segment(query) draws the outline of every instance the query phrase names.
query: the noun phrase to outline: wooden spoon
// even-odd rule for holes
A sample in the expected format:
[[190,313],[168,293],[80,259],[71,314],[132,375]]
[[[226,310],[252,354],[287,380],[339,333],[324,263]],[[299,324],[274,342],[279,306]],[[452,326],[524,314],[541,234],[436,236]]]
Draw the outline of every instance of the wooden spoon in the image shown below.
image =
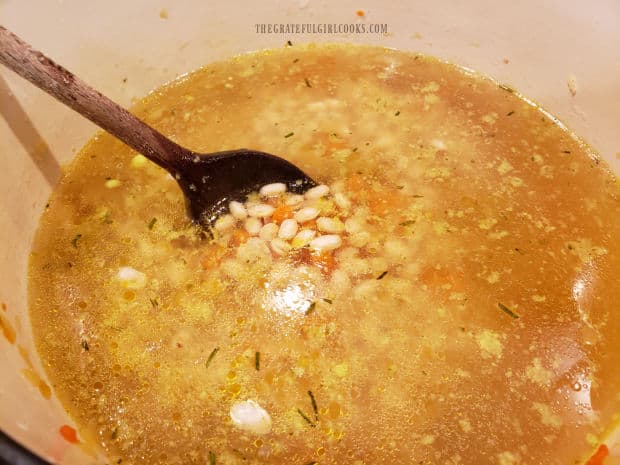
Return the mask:
[[274,155],[249,149],[240,149],[206,154],[196,153],[175,143],[94,89],[40,52],[34,49],[4,27],[0,26],[0,62],[18,74],[110,133],[173,175],[184,193],[188,212],[193,220],[205,226],[210,225],[231,199],[242,199],[245,195],[263,185],[275,182],[285,183],[293,192],[299,192],[315,185],[313,180],[293,164]]

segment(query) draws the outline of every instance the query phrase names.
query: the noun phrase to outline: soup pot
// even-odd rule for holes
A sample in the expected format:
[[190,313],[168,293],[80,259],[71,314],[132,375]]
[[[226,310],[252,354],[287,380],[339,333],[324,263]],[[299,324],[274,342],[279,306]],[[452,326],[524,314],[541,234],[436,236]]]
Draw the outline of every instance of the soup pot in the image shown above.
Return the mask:
[[[153,2],[149,0],[85,2],[81,0],[0,0],[0,22],[126,107],[153,88],[209,62],[252,50],[302,42],[348,42],[373,44],[426,53],[475,69],[515,88],[536,101],[596,148],[613,169],[620,173],[620,142],[618,135],[620,88],[620,3],[616,0],[585,2],[560,0],[511,2],[438,0],[432,2],[364,0],[266,0],[257,5],[247,0],[209,1],[199,0]],[[0,463],[22,464],[40,463],[33,453],[52,463],[67,465],[106,463],[96,450],[65,440],[58,429],[72,423],[51,390],[35,351],[29,326],[26,277],[29,252],[38,218],[62,170],[95,130],[93,125],[0,66],[0,277],[0,430]],[[620,463],[620,433],[604,440],[611,450],[610,463]]]

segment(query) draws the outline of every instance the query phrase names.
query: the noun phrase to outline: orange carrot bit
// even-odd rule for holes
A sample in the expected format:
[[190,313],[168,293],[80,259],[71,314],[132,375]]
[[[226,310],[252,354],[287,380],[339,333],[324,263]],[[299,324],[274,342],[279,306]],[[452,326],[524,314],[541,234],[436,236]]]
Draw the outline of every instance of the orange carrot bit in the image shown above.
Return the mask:
[[316,220],[312,220],[302,223],[303,230],[304,229],[317,230],[317,227]]
[[361,17],[365,16],[365,12],[363,10],[359,10],[356,12],[357,16]]
[[75,429],[68,425],[62,425],[59,430],[60,435],[68,442],[74,444],[80,443],[77,437],[77,433]]
[[364,194],[368,188],[368,184],[360,174],[355,173],[350,176],[346,181],[346,186],[348,191],[357,194]]
[[298,264],[305,264],[315,266],[325,274],[329,275],[334,269],[336,265],[334,255],[332,251],[321,252],[313,251],[307,247],[298,250],[293,256],[293,260]]
[[609,449],[605,444],[601,444],[594,455],[589,459],[586,465],[603,465],[605,459],[609,454]]
[[226,251],[226,249],[220,246],[211,244],[207,247],[201,259],[200,264],[203,269],[212,269],[218,266],[222,259]]
[[292,207],[284,204],[280,204],[273,212],[272,217],[273,222],[277,224],[281,224],[284,220],[288,219],[293,218],[294,213]]
[[233,244],[233,245],[238,246],[245,243],[249,240],[249,233],[244,229],[238,229],[233,232],[232,240]]
[[311,253],[310,258],[311,262],[320,269],[323,273],[327,274],[331,274],[335,267],[335,261],[333,252],[329,251],[328,252],[316,253]]

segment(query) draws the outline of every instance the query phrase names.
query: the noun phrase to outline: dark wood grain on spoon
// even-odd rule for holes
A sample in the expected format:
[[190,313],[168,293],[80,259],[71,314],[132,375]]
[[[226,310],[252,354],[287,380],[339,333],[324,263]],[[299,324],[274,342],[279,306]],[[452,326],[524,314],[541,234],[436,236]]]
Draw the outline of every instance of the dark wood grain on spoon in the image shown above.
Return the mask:
[[228,200],[239,199],[262,185],[274,182],[285,182],[291,191],[299,192],[315,185],[314,181],[293,164],[277,156],[249,149],[240,149],[206,154],[196,153],[175,143],[87,84],[40,52],[34,49],[10,31],[0,25],[0,62],[21,76],[93,122],[172,174],[183,191],[189,213],[194,220],[204,225],[209,225]]

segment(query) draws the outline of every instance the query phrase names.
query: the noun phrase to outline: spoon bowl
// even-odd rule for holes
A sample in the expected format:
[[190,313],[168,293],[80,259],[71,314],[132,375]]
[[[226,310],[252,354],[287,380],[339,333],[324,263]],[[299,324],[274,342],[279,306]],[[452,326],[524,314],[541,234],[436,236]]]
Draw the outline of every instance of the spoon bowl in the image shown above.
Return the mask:
[[289,191],[300,193],[317,184],[295,165],[279,157],[263,152],[246,149],[238,149],[208,154],[196,154],[190,159],[184,159],[183,166],[174,175],[184,194],[188,212],[193,219],[204,225],[211,225],[228,205],[231,200],[243,200],[246,195],[262,186],[276,181],[286,184]]

